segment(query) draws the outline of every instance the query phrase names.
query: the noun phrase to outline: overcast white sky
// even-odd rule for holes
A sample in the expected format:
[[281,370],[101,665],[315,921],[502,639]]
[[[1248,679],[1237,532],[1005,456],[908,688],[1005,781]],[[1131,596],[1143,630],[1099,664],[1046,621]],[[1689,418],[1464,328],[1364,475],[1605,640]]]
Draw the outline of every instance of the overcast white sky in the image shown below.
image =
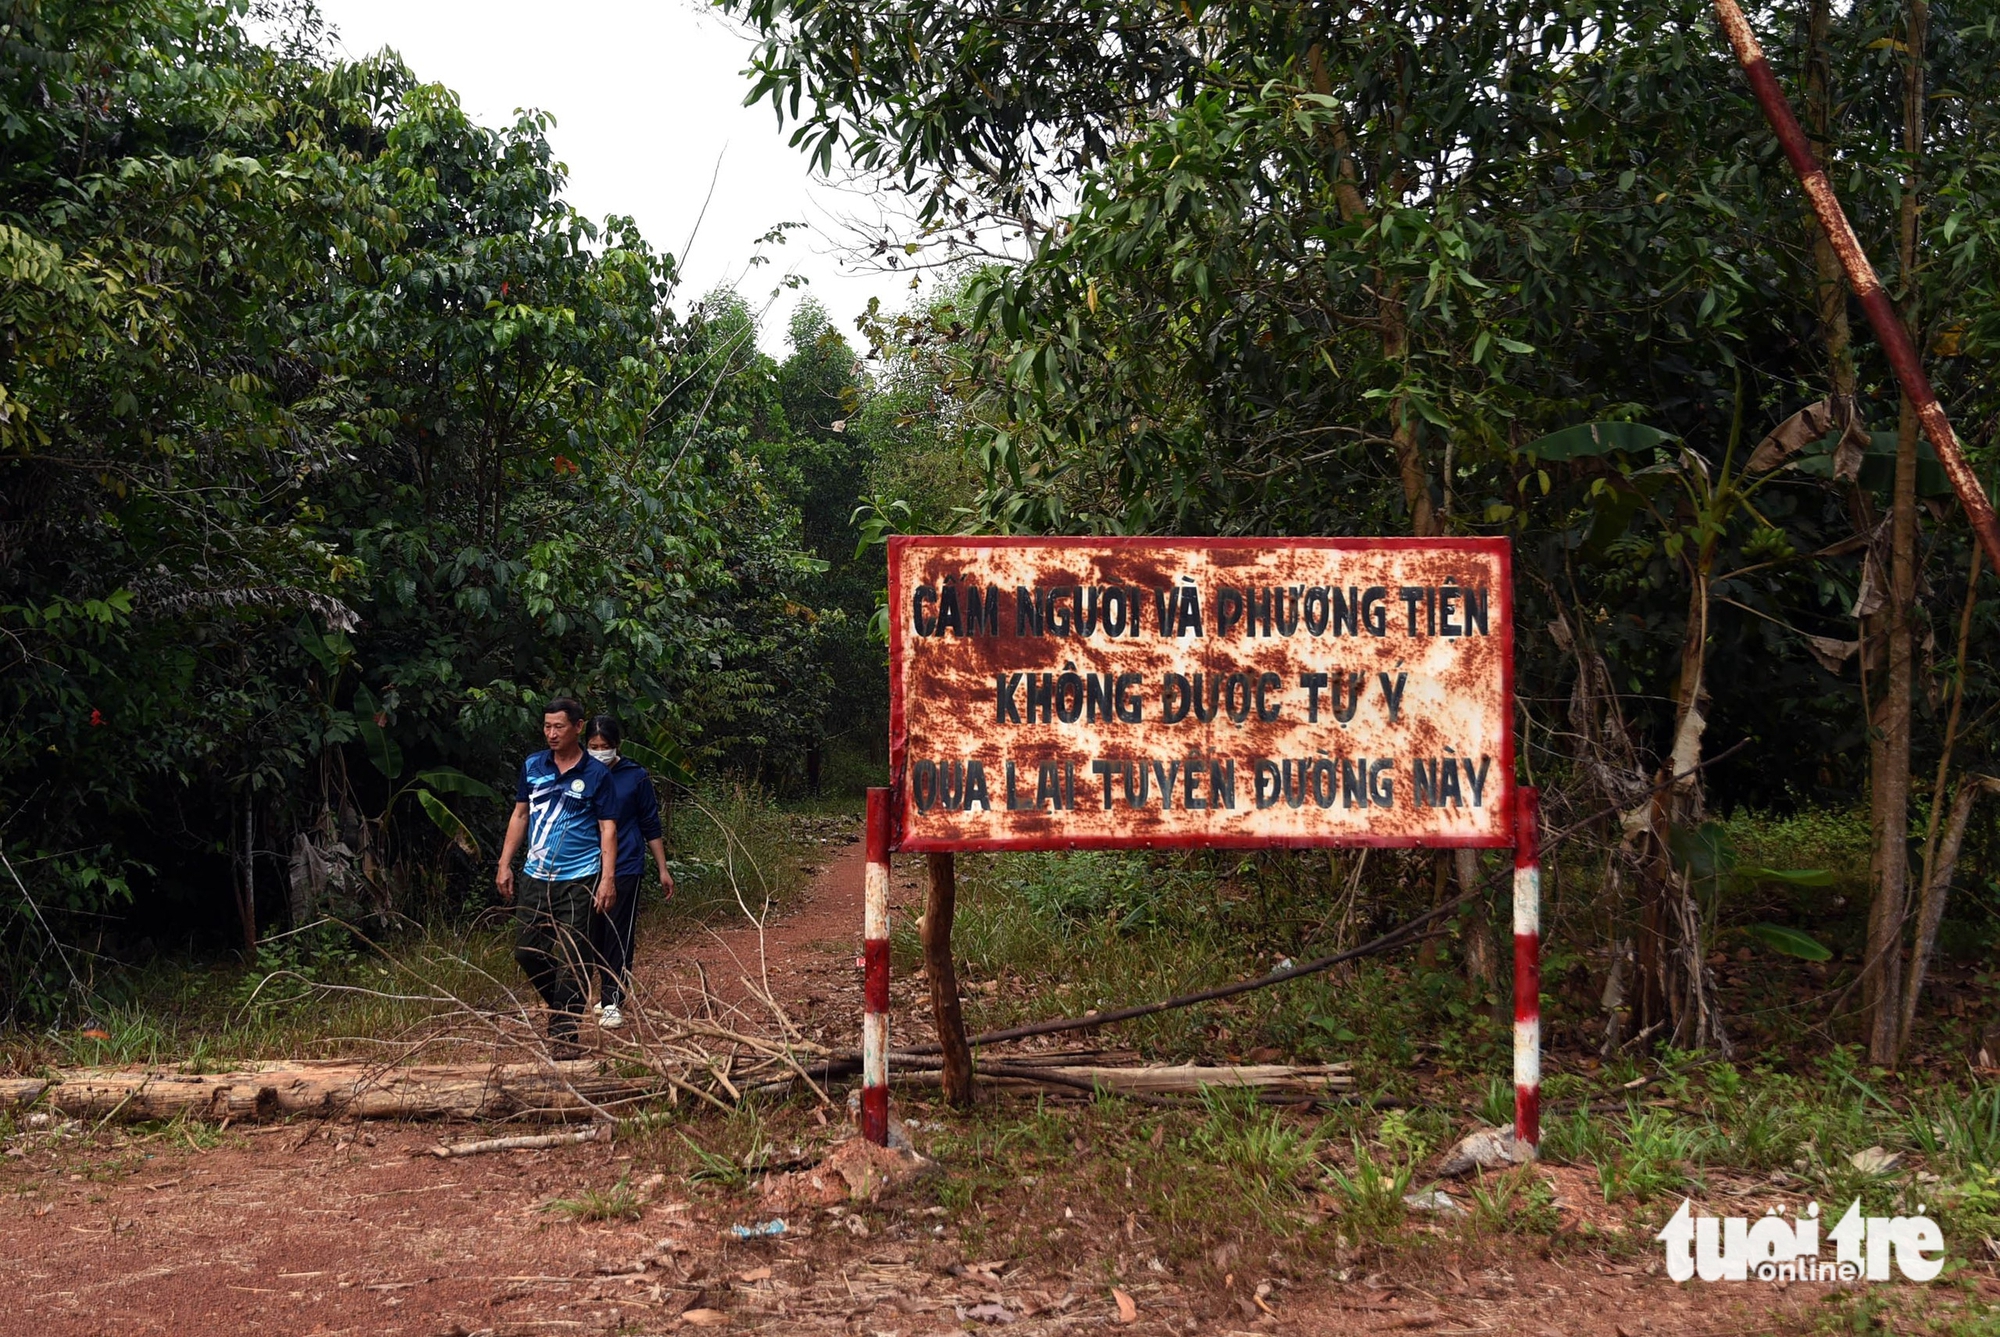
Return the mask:
[[[761,343],[782,356],[787,318],[802,293],[816,296],[853,342],[853,321],[874,294],[892,311],[909,300],[909,276],[858,269],[836,255],[844,218],[879,218],[869,199],[816,180],[767,106],[744,107],[749,40],[692,0],[318,0],[347,54],[358,57],[391,46],[422,77],[454,88],[475,120],[494,126],[510,123],[517,108],[537,108],[554,114],[553,149],[570,170],[568,197],[585,215],[630,214],[653,245],[682,258],[684,279],[675,305],[684,307],[718,284],[734,284],[756,310],[769,301]],[[754,239],[788,220],[809,225],[769,253],[774,263],[751,269]],[[687,246],[719,159],[721,172],[699,233]],[[810,281],[801,291],[771,294],[788,271]]]

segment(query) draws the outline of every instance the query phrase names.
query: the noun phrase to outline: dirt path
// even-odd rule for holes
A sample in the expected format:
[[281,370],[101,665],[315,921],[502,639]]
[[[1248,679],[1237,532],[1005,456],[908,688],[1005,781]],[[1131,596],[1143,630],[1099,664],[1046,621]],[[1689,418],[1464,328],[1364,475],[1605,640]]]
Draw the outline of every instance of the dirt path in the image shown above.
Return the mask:
[[[771,917],[761,932],[753,923],[641,941],[634,971],[634,996],[683,1016],[712,1011],[720,1020],[734,1019],[753,1029],[769,1032],[775,1020],[750,986],[776,1000],[790,1022],[811,1040],[838,1047],[858,1047],[863,987],[859,968],[865,852],[857,819],[828,838],[823,861],[798,899]],[[919,861],[904,858],[893,865],[890,891],[891,925],[906,926],[922,913],[925,891]],[[897,980],[897,999],[915,999],[915,980]]]
[[[785,1007],[824,1001],[846,984],[860,939],[862,882],[866,851],[854,831],[844,843],[835,844],[795,904],[772,917],[761,931],[753,924],[698,930],[670,941],[641,939],[634,971],[635,993],[683,1012],[704,1010],[703,987],[717,1007],[728,1009],[757,1008],[746,982],[767,990]],[[768,1026],[767,1015],[755,1019]]]
[[[1371,1262],[1326,1244],[1254,1263],[1223,1255],[1166,1264],[1167,1231],[1114,1201],[1052,1198],[1024,1179],[999,1198],[948,1209],[941,1181],[874,1203],[790,1210],[779,1238],[741,1241],[727,1231],[777,1214],[753,1184],[728,1190],[654,1172],[677,1129],[607,1143],[442,1160],[423,1153],[441,1137],[475,1137],[478,1130],[404,1125],[290,1127],[15,1135],[0,1160],[0,1255],[13,1291],[0,1306],[0,1333],[58,1337],[140,1334],[378,1334],[414,1337],[658,1333],[705,1325],[768,1332],[914,1337],[1002,1325],[1015,1334],[1108,1330],[1144,1334],[1520,1333],[1535,1336],[1814,1332],[1833,1317],[1822,1286],[1678,1286],[1658,1275],[1652,1246],[1596,1248],[1449,1236],[1416,1226],[1410,1246]],[[795,905],[768,925],[760,944],[772,994],[806,1032],[842,1044],[858,1029],[861,847],[839,844]],[[738,977],[758,978],[758,932],[745,928],[643,943],[637,975],[650,1005],[700,1005],[703,977],[724,1010],[756,1008]],[[810,1161],[845,1130],[791,1106],[769,1117],[774,1155]],[[637,1195],[639,1220],[581,1221],[559,1204],[614,1196],[620,1186]],[[1019,1218],[1050,1244],[1009,1259],[974,1252]],[[899,923],[921,903],[916,861],[905,861],[891,893]],[[914,1093],[903,1111],[926,1130],[950,1117]],[[909,980],[898,1005],[919,1031]],[[1115,1286],[1134,1308],[1123,1324]],[[713,1138],[713,1119],[686,1131]]]
[[[761,1220],[755,1202],[719,1201],[664,1183],[638,1223],[578,1223],[546,1210],[548,1200],[645,1172],[643,1160],[615,1145],[442,1160],[420,1155],[433,1130],[381,1126],[353,1141],[299,1140],[297,1129],[264,1130],[209,1151],[86,1148],[14,1158],[0,1215],[0,1250],[13,1291],[0,1311],[0,1332],[56,1337],[144,1334],[492,1334],[660,1332],[697,1325],[679,1317],[686,1310],[720,1310],[723,1326],[774,1333],[939,1334],[1004,1322],[1014,1334],[1109,1330],[1145,1334],[1517,1333],[1545,1337],[1816,1332],[1836,1316],[1824,1302],[1829,1287],[1674,1286],[1641,1261],[1581,1252],[1551,1262],[1538,1247],[1427,1250],[1388,1271],[1307,1263],[1214,1279],[1203,1269],[1158,1267],[1144,1231],[1120,1242],[1116,1211],[1092,1231],[1116,1245],[1060,1264],[973,1259],[915,1202],[863,1208],[851,1217],[794,1212],[784,1238],[737,1243],[720,1233],[730,1223]],[[1120,1326],[1114,1285],[1134,1301],[1137,1321]]]

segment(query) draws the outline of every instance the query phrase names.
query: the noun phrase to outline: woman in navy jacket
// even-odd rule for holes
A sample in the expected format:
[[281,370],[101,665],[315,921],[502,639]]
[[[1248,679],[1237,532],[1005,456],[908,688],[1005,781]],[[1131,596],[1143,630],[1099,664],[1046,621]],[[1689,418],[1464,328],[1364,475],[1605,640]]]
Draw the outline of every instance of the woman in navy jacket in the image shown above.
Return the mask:
[[638,888],[648,850],[653,857],[664,899],[673,896],[674,883],[666,861],[658,797],[647,770],[618,754],[623,730],[615,716],[597,715],[586,726],[587,745],[592,757],[609,769],[609,781],[603,811],[616,822],[615,902],[610,910],[593,915],[592,936],[599,979],[599,1018],[603,1029],[619,1029],[624,1023],[621,1007],[633,960]]

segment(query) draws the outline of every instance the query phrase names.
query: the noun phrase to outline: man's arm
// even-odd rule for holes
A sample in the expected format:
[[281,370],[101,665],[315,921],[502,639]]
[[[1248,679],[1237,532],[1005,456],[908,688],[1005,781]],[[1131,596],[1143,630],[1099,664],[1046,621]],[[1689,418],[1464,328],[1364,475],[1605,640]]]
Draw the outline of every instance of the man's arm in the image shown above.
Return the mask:
[[504,839],[495,880],[496,889],[502,902],[511,902],[514,895],[514,862],[528,826],[529,804],[523,801],[515,804]]
[[617,897],[615,880],[617,824],[615,820],[600,818],[598,822],[601,866],[599,882],[594,901],[595,908],[601,913],[607,913],[615,906]]
[[664,898],[671,898],[675,890],[674,881],[668,867],[663,838],[655,837],[648,842],[648,846],[654,857]]

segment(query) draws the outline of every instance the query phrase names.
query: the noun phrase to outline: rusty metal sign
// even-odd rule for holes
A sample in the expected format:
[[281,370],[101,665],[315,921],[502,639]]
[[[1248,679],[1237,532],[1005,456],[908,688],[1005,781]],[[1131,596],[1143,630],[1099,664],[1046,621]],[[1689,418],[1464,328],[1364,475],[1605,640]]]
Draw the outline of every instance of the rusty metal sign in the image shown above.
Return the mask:
[[896,787],[897,847],[906,851],[1157,846],[1511,846],[1513,794],[1511,546],[1503,539],[1042,539],[894,537],[889,550],[892,785]]

